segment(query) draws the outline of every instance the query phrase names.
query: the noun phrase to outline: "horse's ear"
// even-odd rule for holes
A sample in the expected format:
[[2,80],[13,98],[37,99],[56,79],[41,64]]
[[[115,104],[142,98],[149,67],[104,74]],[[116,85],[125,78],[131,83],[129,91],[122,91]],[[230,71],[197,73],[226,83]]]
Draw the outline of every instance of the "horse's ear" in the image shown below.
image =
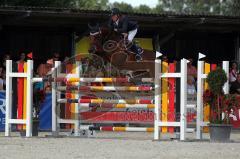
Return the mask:
[[89,22],[88,25],[89,29],[98,29],[100,27],[99,23],[93,22]]

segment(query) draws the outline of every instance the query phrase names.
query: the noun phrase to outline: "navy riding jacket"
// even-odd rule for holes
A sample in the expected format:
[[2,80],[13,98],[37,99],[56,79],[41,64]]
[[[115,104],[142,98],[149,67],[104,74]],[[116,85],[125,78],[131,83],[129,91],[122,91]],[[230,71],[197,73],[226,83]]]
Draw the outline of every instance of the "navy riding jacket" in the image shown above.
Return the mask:
[[132,30],[134,30],[138,28],[138,25],[136,21],[130,21],[128,17],[126,16],[120,16],[118,21],[118,25],[115,21],[114,23],[110,17],[110,19],[108,25],[109,28],[113,30],[117,30],[117,32],[122,33],[127,33]]

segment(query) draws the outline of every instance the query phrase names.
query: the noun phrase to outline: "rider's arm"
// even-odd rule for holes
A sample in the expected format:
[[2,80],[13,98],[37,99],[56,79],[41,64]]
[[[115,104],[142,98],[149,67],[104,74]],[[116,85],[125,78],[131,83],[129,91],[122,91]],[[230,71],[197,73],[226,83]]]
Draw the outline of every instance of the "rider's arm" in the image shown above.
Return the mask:
[[118,32],[121,33],[127,33],[128,29],[127,31],[128,27],[128,22],[129,22],[127,17],[125,17],[124,16],[123,20],[122,24],[123,23],[121,28],[118,28]]
[[111,19],[109,19],[108,24],[108,28],[112,30],[113,30],[113,23]]

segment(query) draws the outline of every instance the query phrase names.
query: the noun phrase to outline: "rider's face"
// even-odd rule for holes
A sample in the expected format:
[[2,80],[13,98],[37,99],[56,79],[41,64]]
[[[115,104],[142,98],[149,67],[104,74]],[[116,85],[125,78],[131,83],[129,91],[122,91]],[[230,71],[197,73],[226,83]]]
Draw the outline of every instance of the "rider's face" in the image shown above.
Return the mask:
[[111,17],[113,22],[116,22],[118,19],[118,15],[114,15]]

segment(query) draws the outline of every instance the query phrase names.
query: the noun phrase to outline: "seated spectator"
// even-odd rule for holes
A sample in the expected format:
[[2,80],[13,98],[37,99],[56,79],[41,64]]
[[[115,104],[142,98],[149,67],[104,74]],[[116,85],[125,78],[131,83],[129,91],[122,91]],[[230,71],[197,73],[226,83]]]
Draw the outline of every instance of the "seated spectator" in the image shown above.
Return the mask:
[[193,76],[191,77],[197,78],[197,71],[196,67],[192,65],[193,61],[193,59],[192,58],[188,59],[189,61],[189,63],[187,65],[187,72],[188,76]]
[[196,90],[194,78],[192,76],[188,76],[187,81],[187,92],[189,95],[193,95],[196,94]]
[[229,81],[232,82],[236,81],[237,76],[238,72],[237,67],[237,63],[235,62],[233,62],[230,69],[229,76]]
[[12,57],[8,54],[5,54],[3,60],[2,64],[3,62],[3,67],[6,68],[6,60],[10,60],[11,58]]
[[24,63],[26,59],[26,57],[25,53],[21,53],[20,58],[17,62],[18,63]]
[[60,54],[58,53],[54,53],[53,56],[53,61],[55,62],[56,61],[60,61]]
[[43,77],[46,76],[49,71],[51,71],[52,67],[52,65],[46,64],[40,64],[37,69],[37,75],[38,73],[39,77]]
[[64,62],[68,62],[70,59],[71,58],[67,56],[64,58]]
[[53,67],[55,62],[56,61],[60,61],[60,60],[59,56],[60,57],[59,53],[54,53],[52,57],[49,59],[48,58],[46,63],[51,67]]
[[162,57],[162,61],[164,62],[168,62],[168,57],[164,55]]
[[240,74],[237,74],[237,77],[235,81],[231,84],[230,91],[231,94],[240,94]]
[[[44,90],[44,82],[35,82],[33,85],[33,89],[39,91],[40,90]],[[39,78],[44,76],[39,75],[37,71],[37,74],[35,74],[35,77],[39,77]]]
[[0,66],[0,90],[4,90],[6,82],[5,84],[6,81],[5,80],[5,72],[2,66]]

